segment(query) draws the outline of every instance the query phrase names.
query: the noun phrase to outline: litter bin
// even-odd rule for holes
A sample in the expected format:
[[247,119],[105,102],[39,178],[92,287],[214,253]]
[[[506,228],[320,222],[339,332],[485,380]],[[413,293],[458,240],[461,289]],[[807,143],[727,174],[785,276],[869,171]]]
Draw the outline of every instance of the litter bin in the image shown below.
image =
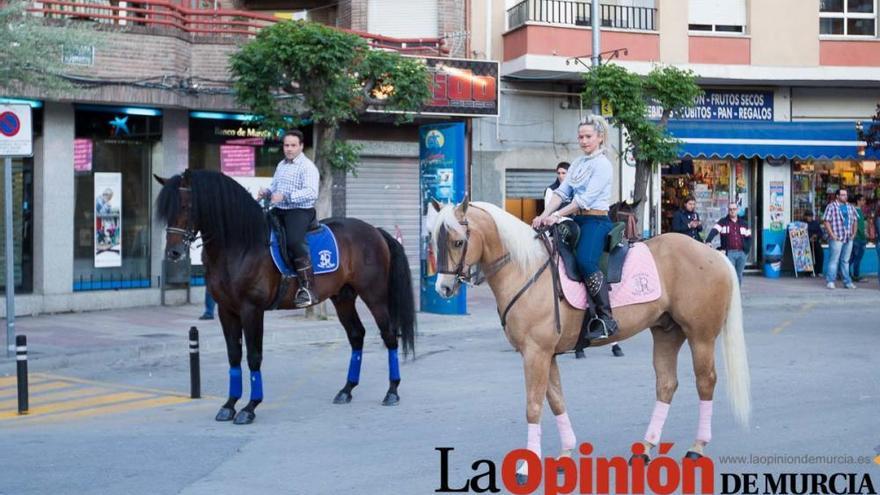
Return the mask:
[[767,278],[779,278],[781,274],[781,269],[783,253],[779,244],[769,244],[765,246],[764,262],[765,260],[764,269],[764,273]]

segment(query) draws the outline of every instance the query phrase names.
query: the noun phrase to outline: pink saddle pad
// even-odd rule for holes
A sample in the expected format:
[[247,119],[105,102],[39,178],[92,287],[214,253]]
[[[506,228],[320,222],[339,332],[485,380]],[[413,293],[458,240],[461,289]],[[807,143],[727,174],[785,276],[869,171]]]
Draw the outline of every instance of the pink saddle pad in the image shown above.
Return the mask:
[[[625,260],[622,273],[621,282],[611,285],[610,298],[612,308],[655,301],[661,297],[661,286],[656,265],[649,248],[643,243],[635,243],[630,249]],[[561,262],[558,266],[563,293],[569,304],[578,309],[586,309],[588,305],[587,292],[583,283],[569,279]]]

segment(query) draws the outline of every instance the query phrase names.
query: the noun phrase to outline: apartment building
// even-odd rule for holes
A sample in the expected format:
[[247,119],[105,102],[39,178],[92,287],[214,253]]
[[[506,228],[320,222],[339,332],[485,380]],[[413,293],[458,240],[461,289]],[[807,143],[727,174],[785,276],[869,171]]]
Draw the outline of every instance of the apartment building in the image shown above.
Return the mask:
[[[650,234],[668,231],[671,215],[686,195],[694,195],[707,228],[726,213],[727,202],[736,202],[758,232],[751,261],[758,261],[767,245],[782,245],[786,225],[809,211],[820,214],[838,186],[867,197],[869,205],[877,204],[878,188],[877,157],[865,156],[856,134],[856,121],[870,121],[880,97],[880,45],[877,0],[607,0],[600,3],[600,34],[603,63],[616,63],[643,75],[659,62],[693,70],[706,93],[694,106],[675,115],[668,128],[682,143],[679,162],[661,165],[653,179],[651,204],[646,206]],[[490,1],[492,19],[473,30],[484,42],[473,41],[472,46],[502,60],[501,117],[474,120],[473,155],[473,196],[505,205],[527,220],[542,208],[543,189],[553,180],[553,169],[558,161],[569,161],[579,154],[575,140],[576,123],[592,103],[580,101],[581,75],[593,51],[589,3],[557,0]],[[633,170],[619,133],[610,137],[612,153],[620,164],[615,193],[618,198],[631,198]],[[876,257],[869,253],[864,260],[867,271],[876,271]]]

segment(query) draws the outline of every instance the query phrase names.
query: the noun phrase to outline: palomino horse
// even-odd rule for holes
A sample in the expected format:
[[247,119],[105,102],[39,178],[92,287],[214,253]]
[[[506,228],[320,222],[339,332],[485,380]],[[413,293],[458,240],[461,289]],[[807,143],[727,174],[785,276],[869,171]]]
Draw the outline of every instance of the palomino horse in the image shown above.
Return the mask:
[[[231,178],[216,172],[190,170],[167,179],[155,177],[163,186],[157,201],[157,215],[167,223],[166,256],[173,261],[185,256],[197,232],[201,232],[207,289],[216,301],[226,343],[230,370],[229,398],[215,417],[219,421],[235,420],[236,424],[250,424],[255,417],[254,410],[263,399],[261,371],[264,312],[273,306],[283,277],[273,264],[268,245],[269,226],[262,209],[246,190]],[[395,405],[399,400],[398,336],[402,341],[404,357],[414,349],[415,305],[408,262],[402,246],[388,233],[356,218],[323,220],[335,236],[339,250],[339,268],[334,272],[316,276],[314,288],[320,299],[330,298],[346,331],[352,350],[346,384],[334,400],[335,404],[351,401],[351,390],[358,385],[365,329],[354,307],[359,295],[374,317],[388,352],[390,385],[382,404]],[[242,394],[242,333],[246,342],[251,391],[249,403],[236,414],[234,406]],[[291,282],[278,308],[291,310],[297,285]]]
[[[564,400],[556,354],[573,350],[578,338],[584,312],[576,309],[563,300],[559,302],[560,328],[558,332],[550,271],[542,268],[548,263],[548,254],[531,227],[492,204],[466,201],[458,205],[434,205],[438,212],[432,223],[432,240],[440,269],[435,288],[441,296],[450,297],[458,290],[461,282],[468,282],[478,263],[486,271],[487,281],[496,299],[499,315],[508,310],[504,331],[510,343],[522,355],[527,393],[528,448],[541,458],[540,421],[545,396],[557,420],[564,457],[569,457],[576,443]],[[607,344],[628,338],[649,327],[654,337],[653,359],[656,376],[656,404],[643,444],[646,452],[658,444],[669,406],[677,386],[677,357],[682,344],[687,340],[691,349],[700,405],[698,435],[687,457],[700,458],[711,437],[712,398],[716,382],[714,345],[719,334],[724,337],[724,356],[727,368],[729,397],[738,421],[747,425],[750,412],[750,383],[742,324],[741,298],[735,270],[722,254],[683,235],[670,234],[656,237],[645,242],[656,262],[662,290],[660,298],[652,302],[623,306],[613,311],[621,329],[614,337],[599,342]]]

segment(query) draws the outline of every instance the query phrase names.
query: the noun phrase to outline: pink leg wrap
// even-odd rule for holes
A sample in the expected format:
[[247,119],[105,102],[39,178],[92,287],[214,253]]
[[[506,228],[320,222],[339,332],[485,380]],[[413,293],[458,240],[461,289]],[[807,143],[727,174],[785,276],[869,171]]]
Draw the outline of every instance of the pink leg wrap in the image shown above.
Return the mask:
[[567,412],[556,416],[556,420],[561,442],[561,446],[563,450],[573,450],[576,445],[576,438]]
[[670,406],[670,404],[659,401],[656,401],[649,425],[645,434],[644,440],[654,445],[658,445],[660,441],[662,430],[666,420]]
[[697,440],[707,443],[711,442],[711,424],[713,408],[713,402],[711,401],[700,401],[699,406],[699,416],[697,436]]
[[536,454],[541,459],[541,424],[528,424],[528,435],[527,448]]

